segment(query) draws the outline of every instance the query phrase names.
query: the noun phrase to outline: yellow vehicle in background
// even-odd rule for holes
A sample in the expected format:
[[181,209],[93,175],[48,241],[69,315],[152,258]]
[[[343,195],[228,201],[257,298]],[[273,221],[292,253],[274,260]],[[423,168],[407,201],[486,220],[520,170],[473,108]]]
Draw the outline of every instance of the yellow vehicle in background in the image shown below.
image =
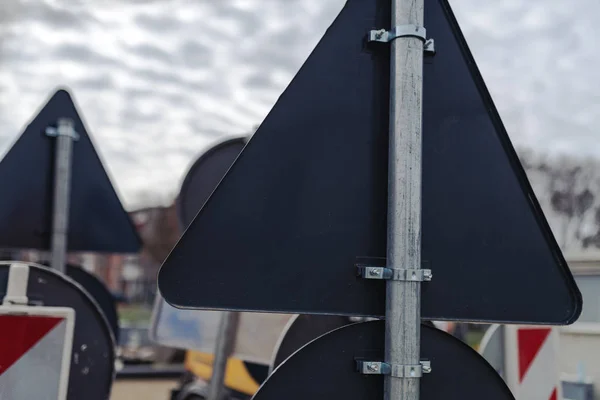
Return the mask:
[[[184,364],[187,372],[181,383],[180,387],[172,392],[171,400],[205,400],[208,390],[208,383],[212,375],[213,354],[189,350],[186,352]],[[269,367],[265,365],[256,364],[244,361],[234,358],[230,358],[227,364],[224,381],[227,395],[227,400],[249,400],[256,392],[260,386],[268,376]]]
[[[272,361],[276,367],[295,351],[308,342],[327,332],[352,322],[368,320],[368,318],[304,315],[291,322],[277,345],[278,350]],[[226,367],[224,383],[227,400],[250,400],[269,375],[271,366],[253,363],[230,357]],[[208,392],[208,384],[212,375],[213,354],[197,351],[188,350],[185,356],[184,365],[187,372],[184,377],[179,388],[173,391],[171,400],[205,400]],[[467,337],[463,334],[467,327],[462,325],[459,333],[455,324],[450,327],[447,327],[455,337],[458,332],[459,338],[464,341]],[[430,326],[436,326],[430,321],[423,321]]]
[[[224,382],[227,400],[247,400],[251,399],[268,377],[271,370],[277,367],[302,346],[325,333],[360,319],[336,316],[316,315],[298,315],[289,320],[275,347],[275,351],[269,364],[260,364],[246,361],[236,358],[230,358],[226,366]],[[213,354],[198,351],[188,350],[185,356],[184,365],[187,372],[179,389],[173,391],[172,400],[205,400],[208,392],[208,383],[212,377]]]

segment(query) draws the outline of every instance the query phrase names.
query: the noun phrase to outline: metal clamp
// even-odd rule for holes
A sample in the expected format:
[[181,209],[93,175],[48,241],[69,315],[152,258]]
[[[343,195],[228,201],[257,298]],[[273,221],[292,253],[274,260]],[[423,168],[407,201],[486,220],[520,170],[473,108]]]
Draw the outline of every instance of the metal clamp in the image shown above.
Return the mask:
[[357,267],[359,276],[365,279],[389,280],[418,282],[427,281],[431,281],[433,276],[431,269],[394,269],[382,267],[358,265]]
[[379,42],[388,43],[400,37],[414,37],[422,40],[424,44],[424,51],[428,53],[435,53],[434,39],[426,39],[426,28],[414,25],[402,25],[394,27],[391,31],[386,31],[385,29],[377,30],[373,30],[369,32],[368,41],[371,42]]
[[431,362],[427,360],[420,361],[420,363],[415,365],[411,365],[389,364],[384,362],[368,361],[357,361],[356,362],[358,372],[367,375],[388,375],[399,378],[420,378],[423,373],[431,373]]
[[57,127],[50,126],[45,129],[45,134],[50,137],[66,136],[71,138],[76,141],[79,140],[79,134],[75,131],[72,119],[62,118],[58,120]]

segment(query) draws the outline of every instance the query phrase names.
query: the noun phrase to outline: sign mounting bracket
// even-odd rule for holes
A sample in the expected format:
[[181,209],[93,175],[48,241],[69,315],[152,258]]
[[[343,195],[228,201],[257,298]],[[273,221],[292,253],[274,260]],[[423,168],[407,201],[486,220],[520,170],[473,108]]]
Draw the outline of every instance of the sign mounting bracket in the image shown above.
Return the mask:
[[431,373],[431,362],[427,360],[422,360],[418,365],[407,365],[393,364],[376,361],[360,361],[356,361],[357,370],[362,374],[369,375],[379,374],[380,375],[388,375],[399,378],[419,378],[425,373]]
[[431,281],[433,277],[431,269],[396,269],[384,267],[361,265],[357,265],[357,275],[362,278],[367,279],[384,280],[405,281],[416,282]]
[[399,25],[388,31],[384,29],[370,31],[368,37],[368,42],[377,42],[388,43],[398,38],[405,37],[415,37],[422,40],[424,44],[424,49],[425,53],[435,54],[435,44],[433,39],[426,39],[426,30],[424,27],[413,25]]

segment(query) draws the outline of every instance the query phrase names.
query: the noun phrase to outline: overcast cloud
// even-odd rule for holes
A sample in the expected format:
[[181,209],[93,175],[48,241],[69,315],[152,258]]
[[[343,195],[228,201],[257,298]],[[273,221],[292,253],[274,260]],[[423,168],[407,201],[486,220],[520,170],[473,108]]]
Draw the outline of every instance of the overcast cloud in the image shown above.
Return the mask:
[[[154,1],[132,0],[2,0],[0,6],[0,152],[4,153],[57,85],[70,87],[116,186],[128,209],[139,205],[148,195],[167,202],[177,191],[189,164],[209,145],[227,136],[247,133],[260,123],[341,8],[344,0],[170,0]],[[594,40],[600,36],[600,3],[596,0],[456,0],[451,3],[515,145],[535,147],[545,152],[563,152],[600,157],[596,128],[600,119],[599,53]]]

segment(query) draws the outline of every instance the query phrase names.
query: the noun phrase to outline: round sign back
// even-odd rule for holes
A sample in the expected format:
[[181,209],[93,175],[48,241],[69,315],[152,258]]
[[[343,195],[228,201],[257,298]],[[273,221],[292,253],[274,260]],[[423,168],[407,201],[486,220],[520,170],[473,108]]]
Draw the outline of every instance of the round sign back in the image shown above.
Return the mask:
[[[371,321],[344,326],[326,334],[307,344],[276,368],[252,400],[278,400],[284,398],[290,400],[318,400],[339,399],[350,400],[383,399],[384,381],[383,375],[358,373],[356,365],[358,361],[383,361],[385,321]],[[450,335],[437,329],[422,325],[421,334],[421,352],[423,360],[430,360],[432,372],[423,374],[420,384],[420,400],[461,400],[465,399],[514,400],[514,397],[502,379],[488,363],[472,348]]]
[[[67,400],[105,400],[109,398],[115,372],[115,344],[112,332],[106,319],[97,302],[73,279],[44,266],[30,263],[27,290],[27,296],[30,304],[34,305],[72,308],[75,312],[75,324],[71,364],[67,396]],[[4,298],[9,274],[10,262],[0,262],[0,299]]]
[[244,147],[248,139],[245,137],[237,137],[239,138],[228,139],[215,145],[200,156],[194,163],[189,170],[182,184],[177,201],[177,207],[180,223],[182,226],[183,230],[192,222],[198,212],[204,204],[233,163]]

